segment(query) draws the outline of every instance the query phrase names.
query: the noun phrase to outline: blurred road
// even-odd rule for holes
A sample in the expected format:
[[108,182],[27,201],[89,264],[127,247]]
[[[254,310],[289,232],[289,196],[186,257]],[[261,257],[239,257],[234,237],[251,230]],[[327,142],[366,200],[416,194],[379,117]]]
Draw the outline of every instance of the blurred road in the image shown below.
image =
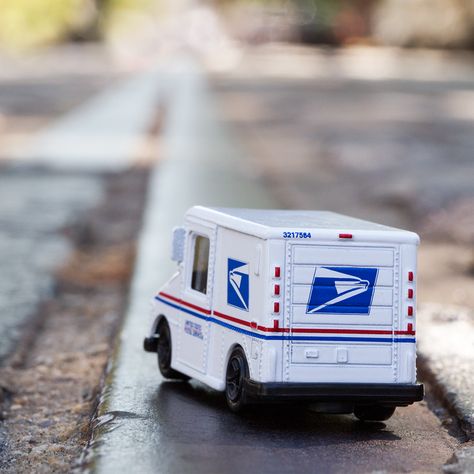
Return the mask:
[[[271,193],[289,208],[312,209],[326,209],[420,231],[427,225],[431,213],[461,198],[474,199],[473,181],[474,163],[472,151],[474,146],[474,55],[356,47],[338,50],[294,46],[276,45],[246,50],[239,64],[226,72],[213,75],[212,83],[223,112],[223,120],[230,124],[251,153],[252,166],[266,182]],[[474,222],[468,230],[461,223],[450,222],[457,237],[474,237]]]
[[79,176],[27,169],[4,169],[0,174],[0,257],[3,265],[0,277],[0,360],[15,348],[15,343],[21,337],[22,325],[34,315],[39,303],[54,291],[54,271],[65,259],[69,252],[69,243],[62,231],[75,218],[98,202],[102,194],[100,177],[94,176]]
[[[100,177],[85,174],[77,175],[66,172],[59,173],[53,170],[33,168],[21,163],[8,162],[11,148],[27,142],[44,127],[60,115],[68,111],[99,91],[118,75],[106,60],[103,51],[96,47],[82,49],[63,47],[25,58],[17,58],[0,55],[0,258],[2,265],[0,276],[0,360],[12,351],[22,334],[21,325],[34,315],[41,301],[54,291],[54,271],[69,253],[69,243],[63,231],[66,226],[101,199],[102,193]],[[38,147],[35,152],[42,153]]]
[[[34,316],[39,304],[54,290],[54,272],[68,255],[68,241],[64,233],[66,227],[79,219],[81,214],[100,202],[103,191],[102,173],[119,171],[131,166],[140,158],[138,154],[157,114],[157,92],[160,85],[155,71],[139,74],[113,85],[99,94],[92,95],[114,75],[101,60],[100,52],[72,50],[81,59],[81,53],[93,65],[77,70],[77,61],[66,67],[58,60],[70,51],[61,50],[50,53],[55,69],[44,68],[48,61],[43,58],[43,71],[34,71],[34,83],[25,70],[10,71],[10,75],[0,73],[0,118],[3,110],[5,123],[0,122],[0,143],[0,177],[0,256],[3,264],[0,279],[0,360],[12,351],[28,319]],[[21,97],[21,90],[26,96],[22,102],[10,100],[11,94]],[[27,130],[29,139],[17,141]],[[77,90],[70,90],[77,81],[82,86]],[[25,126],[25,120],[34,131]]]
[[124,76],[124,71],[120,70],[103,48],[98,45],[92,45],[79,47],[72,45],[62,45],[23,56],[7,55],[0,51],[0,160],[8,159],[11,149],[25,145],[41,129],[72,109],[80,105],[92,96],[105,88],[119,78]]

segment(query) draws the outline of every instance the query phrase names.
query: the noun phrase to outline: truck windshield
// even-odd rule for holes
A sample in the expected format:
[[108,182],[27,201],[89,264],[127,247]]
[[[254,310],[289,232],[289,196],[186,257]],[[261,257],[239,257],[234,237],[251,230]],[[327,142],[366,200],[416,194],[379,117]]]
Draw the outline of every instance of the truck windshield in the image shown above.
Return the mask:
[[191,288],[206,295],[207,291],[208,267],[209,261],[209,247],[210,243],[208,238],[200,235],[195,236],[194,250],[193,271],[192,273]]

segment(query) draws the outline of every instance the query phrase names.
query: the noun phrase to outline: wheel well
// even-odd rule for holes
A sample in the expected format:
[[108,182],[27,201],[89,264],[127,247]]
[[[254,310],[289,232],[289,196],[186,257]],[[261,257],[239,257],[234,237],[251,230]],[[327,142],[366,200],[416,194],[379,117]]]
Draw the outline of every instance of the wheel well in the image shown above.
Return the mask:
[[225,359],[225,364],[223,370],[224,375],[226,372],[228,363],[231,355],[236,348],[240,348],[243,352],[244,353],[247,360],[247,365],[248,365],[250,371],[250,367],[248,361],[247,353],[242,345],[238,343],[233,343],[235,344],[232,344],[227,353],[227,355]]
[[155,320],[152,327],[151,335],[154,336],[157,334],[158,327],[161,322],[161,321],[165,320],[167,322],[165,315],[161,314],[159,314],[155,319]]

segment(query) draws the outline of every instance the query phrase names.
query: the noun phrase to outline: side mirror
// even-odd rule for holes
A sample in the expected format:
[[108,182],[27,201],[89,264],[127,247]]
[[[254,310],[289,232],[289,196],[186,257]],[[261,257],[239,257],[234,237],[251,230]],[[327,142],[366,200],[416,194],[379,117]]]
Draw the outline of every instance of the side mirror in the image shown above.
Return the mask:
[[172,246],[172,250],[171,259],[177,262],[182,262],[184,258],[185,238],[186,232],[184,227],[175,227],[173,230]]

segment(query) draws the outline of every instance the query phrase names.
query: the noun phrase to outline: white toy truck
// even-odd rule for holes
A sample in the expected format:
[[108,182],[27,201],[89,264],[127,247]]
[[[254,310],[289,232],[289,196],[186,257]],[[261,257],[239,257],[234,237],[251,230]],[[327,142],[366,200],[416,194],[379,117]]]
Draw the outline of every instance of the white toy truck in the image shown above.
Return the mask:
[[416,383],[415,313],[416,309],[416,257],[419,237],[413,233],[325,211],[293,211],[213,208],[195,206],[186,213],[184,226],[174,230],[172,258],[178,262],[178,271],[155,296],[154,307],[156,318],[149,337],[144,340],[145,350],[158,353],[159,369],[164,377],[187,379],[191,376],[224,393],[229,406],[234,412],[255,401],[302,401],[310,403],[317,410],[335,413],[353,413],[361,420],[386,420],[393,414],[396,406],[406,406],[423,398],[423,385]]

